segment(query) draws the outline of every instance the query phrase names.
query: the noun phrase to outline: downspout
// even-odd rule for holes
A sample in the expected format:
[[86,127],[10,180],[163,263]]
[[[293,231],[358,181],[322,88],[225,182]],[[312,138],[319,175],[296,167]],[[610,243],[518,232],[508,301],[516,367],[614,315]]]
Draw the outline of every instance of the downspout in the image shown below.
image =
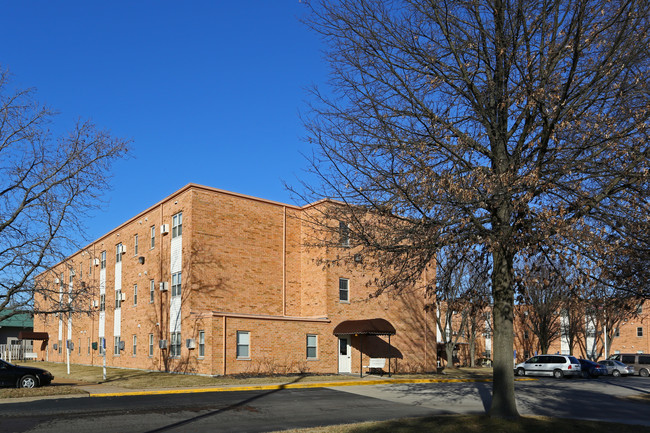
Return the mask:
[[287,221],[286,206],[283,206],[283,240],[282,263],[282,315],[286,317],[286,240],[287,230],[286,223]]
[[226,345],[227,337],[226,339],[227,329],[227,318],[224,314],[223,319],[223,324],[222,353],[223,360],[222,373],[224,377],[226,374],[226,363],[227,359],[226,352]]

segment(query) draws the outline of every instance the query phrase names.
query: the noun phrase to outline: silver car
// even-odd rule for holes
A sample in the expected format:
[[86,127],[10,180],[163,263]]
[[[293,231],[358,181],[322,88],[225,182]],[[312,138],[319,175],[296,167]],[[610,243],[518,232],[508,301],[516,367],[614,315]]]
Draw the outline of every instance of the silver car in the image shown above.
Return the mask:
[[581,364],[575,357],[566,355],[539,355],[531,358],[526,361],[515,366],[515,373],[520,376],[528,375],[553,376],[556,378],[561,378],[565,376],[580,376],[581,372]]
[[620,361],[608,359],[610,360],[605,360],[597,362],[607,368],[607,374],[615,377],[619,377],[622,375],[633,375],[635,370],[633,366],[629,366]]

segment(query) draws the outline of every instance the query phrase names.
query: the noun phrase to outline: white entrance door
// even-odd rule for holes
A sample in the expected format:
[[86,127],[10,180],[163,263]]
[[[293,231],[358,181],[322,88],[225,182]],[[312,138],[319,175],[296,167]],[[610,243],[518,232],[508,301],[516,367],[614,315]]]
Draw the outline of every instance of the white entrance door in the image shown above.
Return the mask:
[[351,340],[350,336],[339,337],[339,355],[338,360],[339,366],[339,373],[351,373]]

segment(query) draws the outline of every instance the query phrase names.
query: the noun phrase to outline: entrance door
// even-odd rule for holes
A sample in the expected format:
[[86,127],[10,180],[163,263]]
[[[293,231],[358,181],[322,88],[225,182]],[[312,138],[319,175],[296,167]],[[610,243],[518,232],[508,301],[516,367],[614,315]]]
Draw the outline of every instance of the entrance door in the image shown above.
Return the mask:
[[339,373],[351,373],[351,336],[345,336],[343,337],[339,337],[339,355],[338,359],[339,367]]

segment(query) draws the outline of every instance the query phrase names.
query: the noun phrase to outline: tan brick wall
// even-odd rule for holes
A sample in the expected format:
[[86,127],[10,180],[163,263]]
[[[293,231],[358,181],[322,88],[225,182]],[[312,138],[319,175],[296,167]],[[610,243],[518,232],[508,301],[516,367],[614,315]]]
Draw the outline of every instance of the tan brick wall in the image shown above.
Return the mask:
[[[375,277],[373,268],[357,263],[325,266],[317,259],[350,252],[308,248],[304,244],[311,229],[303,219],[304,209],[197,186],[188,186],[138,215],[88,246],[54,269],[58,273],[68,264],[80,262],[87,266],[102,250],[107,250],[105,335],[107,340],[107,366],[160,370],[164,369],[211,374],[241,374],[303,371],[329,373],[338,373],[338,340],[331,331],[342,321],[379,317],[389,319],[398,332],[390,341],[402,355],[392,366],[402,370],[430,370],[435,368],[435,326],[432,315],[425,315],[423,292],[387,294],[371,299],[376,287],[366,284]],[[182,348],[180,358],[164,360],[158,345],[160,338],[169,341],[169,302],[171,295],[170,257],[171,233],[161,237],[160,224],[171,225],[172,215],[183,211],[183,235]],[[102,365],[98,351],[88,350],[88,340],[98,342],[99,313],[96,309],[92,314],[73,316],[73,342],[83,344],[80,354],[77,346],[71,356],[71,363]],[[120,241],[128,248],[122,259],[122,291],[127,296],[121,307],[121,337],[127,347],[118,357],[113,354],[115,290],[115,245]],[[36,316],[34,330],[47,332],[51,335],[48,349],[40,355],[56,362],[65,362],[65,350],[60,355],[51,351],[58,332],[58,319],[52,316]],[[236,334],[238,330],[251,332],[251,360],[236,359]],[[93,265],[91,273],[75,279],[75,285],[85,281],[94,301],[99,299],[99,267]],[[306,360],[306,334],[318,334],[318,359]],[[364,352],[380,356],[387,343],[366,337]],[[350,303],[339,302],[338,278],[350,279]],[[353,337],[352,371],[358,373],[361,337]],[[198,357],[198,331],[205,331],[205,356]],[[149,249],[149,230],[153,224],[156,228],[156,247]],[[149,303],[149,282],[152,278],[155,283],[154,303]],[[148,355],[148,334],[154,334],[153,358]],[[197,339],[197,350],[185,348],[187,338]],[[158,291],[160,281],[168,281],[170,291]],[[139,241],[139,253],[134,255],[133,240],[136,233]],[[137,353],[132,355],[132,336],[137,335]],[[133,288],[138,285],[138,303],[133,306]]]

